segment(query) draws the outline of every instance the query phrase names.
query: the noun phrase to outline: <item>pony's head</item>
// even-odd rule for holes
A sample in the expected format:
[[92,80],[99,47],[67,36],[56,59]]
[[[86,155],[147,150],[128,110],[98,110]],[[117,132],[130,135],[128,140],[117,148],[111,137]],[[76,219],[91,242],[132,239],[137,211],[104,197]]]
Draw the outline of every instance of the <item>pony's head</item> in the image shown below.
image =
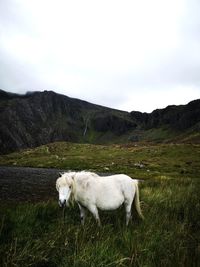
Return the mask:
[[59,193],[59,202],[60,207],[64,207],[64,205],[68,206],[69,204],[69,200],[71,199],[73,191],[74,185],[73,174],[71,173],[65,173],[60,175],[62,176],[58,178],[56,182],[56,188]]

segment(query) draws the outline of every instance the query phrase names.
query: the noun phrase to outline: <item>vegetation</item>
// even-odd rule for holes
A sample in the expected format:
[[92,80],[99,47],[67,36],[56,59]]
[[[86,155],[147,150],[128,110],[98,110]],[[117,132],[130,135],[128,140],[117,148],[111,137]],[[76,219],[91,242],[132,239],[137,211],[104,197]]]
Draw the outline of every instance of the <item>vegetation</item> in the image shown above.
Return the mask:
[[140,184],[140,196],[142,208],[145,217],[144,221],[139,220],[134,211],[132,221],[129,227],[125,227],[125,219],[123,207],[115,212],[101,212],[102,227],[98,228],[92,216],[88,214],[84,228],[80,224],[79,212],[77,206],[66,209],[65,218],[62,211],[58,206],[56,201],[33,203],[0,203],[0,266],[33,266],[37,267],[70,266],[177,266],[200,266],[200,199],[199,195],[200,189],[200,149],[200,145],[172,144],[158,145],[152,144],[99,146],[83,144],[74,144],[62,142],[39,147],[32,150],[27,150],[2,156],[0,158],[0,165],[48,167],[79,170],[86,169],[102,173],[117,173],[122,172],[143,180]]

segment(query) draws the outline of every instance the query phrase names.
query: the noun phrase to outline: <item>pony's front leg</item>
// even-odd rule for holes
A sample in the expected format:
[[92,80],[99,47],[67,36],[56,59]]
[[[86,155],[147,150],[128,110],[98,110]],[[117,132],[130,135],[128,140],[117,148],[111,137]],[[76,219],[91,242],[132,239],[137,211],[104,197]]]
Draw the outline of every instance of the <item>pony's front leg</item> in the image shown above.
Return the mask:
[[101,226],[101,224],[99,216],[97,207],[94,205],[90,205],[89,207],[88,205],[88,210],[92,213],[98,224],[98,226]]
[[85,208],[83,207],[78,203],[78,204],[80,211],[81,224],[84,225],[85,222],[86,212]]

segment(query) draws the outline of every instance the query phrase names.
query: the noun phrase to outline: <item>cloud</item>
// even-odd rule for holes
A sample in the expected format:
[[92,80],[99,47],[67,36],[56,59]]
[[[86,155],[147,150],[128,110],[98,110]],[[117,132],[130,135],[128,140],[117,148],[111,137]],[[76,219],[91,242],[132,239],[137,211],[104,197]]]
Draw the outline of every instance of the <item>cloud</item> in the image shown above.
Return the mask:
[[[118,108],[122,110],[132,111],[151,112],[156,109],[155,108],[155,107],[160,108],[164,108],[168,105],[173,105],[173,103],[181,104],[185,104],[191,101],[191,99],[195,99],[199,98],[199,89],[195,87],[190,87],[190,88],[182,86],[176,86],[178,87],[170,88],[171,89],[165,88],[165,90],[155,89],[155,88],[151,90],[142,90],[132,93],[129,94],[126,100],[119,105]],[[165,104],[168,103],[167,105]]]
[[[200,60],[200,54],[199,50],[200,40],[198,32],[200,24],[200,19],[199,15],[200,5],[197,0],[170,0],[166,1],[154,0],[150,1],[146,0],[124,1],[113,0],[107,1],[67,1],[63,0],[55,1],[40,0],[30,1],[1,0],[0,5],[0,34],[1,38],[0,51],[0,88],[15,92],[23,92],[33,90],[54,90],[60,93],[108,106],[128,110],[136,109],[145,111],[173,104],[179,104],[200,97],[200,78],[199,74]],[[158,101],[153,101],[155,96]],[[144,97],[148,97],[147,102]]]

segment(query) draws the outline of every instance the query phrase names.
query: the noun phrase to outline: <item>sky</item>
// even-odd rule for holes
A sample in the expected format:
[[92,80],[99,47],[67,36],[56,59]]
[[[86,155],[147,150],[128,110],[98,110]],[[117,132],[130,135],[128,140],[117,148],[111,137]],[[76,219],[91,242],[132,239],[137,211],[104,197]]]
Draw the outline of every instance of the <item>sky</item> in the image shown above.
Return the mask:
[[129,111],[135,110],[145,112],[175,104],[185,104],[200,97],[200,0],[194,0],[107,0],[79,0],[36,0],[32,1],[22,0],[0,0],[0,88],[9,92],[22,93],[29,91],[35,91],[52,90],[59,93],[109,107]]

